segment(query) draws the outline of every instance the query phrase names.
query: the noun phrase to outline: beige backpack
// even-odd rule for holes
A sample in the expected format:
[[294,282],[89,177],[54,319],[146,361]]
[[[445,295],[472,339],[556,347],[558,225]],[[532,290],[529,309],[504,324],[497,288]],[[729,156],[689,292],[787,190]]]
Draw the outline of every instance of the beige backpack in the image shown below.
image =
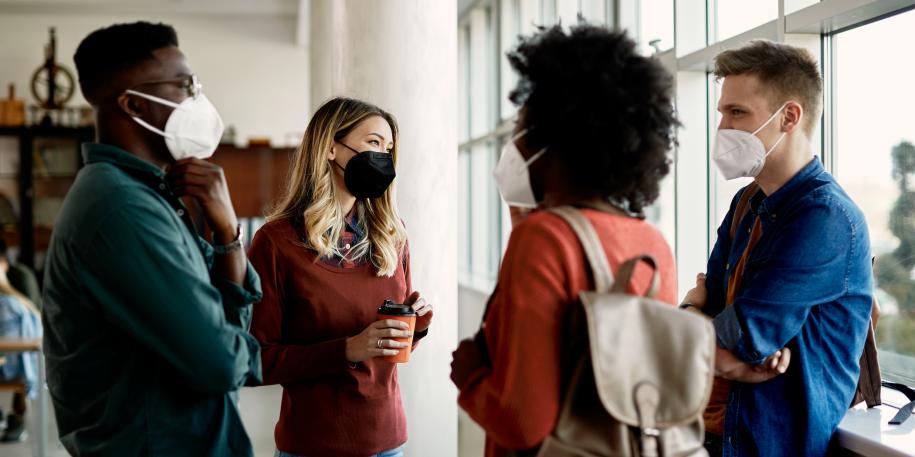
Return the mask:
[[[615,281],[600,241],[590,222],[575,208],[563,207],[550,210],[564,219],[573,229],[582,245],[594,278],[595,291],[580,291],[581,310],[574,306],[579,317],[571,318],[566,329],[583,336],[580,351],[564,355],[571,370],[563,386],[564,398],[557,426],[535,454],[539,457],[658,456],[706,456],[702,414],[708,401],[712,384],[715,341],[714,329],[708,320],[652,298],[659,288],[660,280],[654,260],[648,256],[639,256],[621,264]],[[644,297],[627,294],[627,288],[636,265],[640,260],[650,265],[654,275],[650,289]]]

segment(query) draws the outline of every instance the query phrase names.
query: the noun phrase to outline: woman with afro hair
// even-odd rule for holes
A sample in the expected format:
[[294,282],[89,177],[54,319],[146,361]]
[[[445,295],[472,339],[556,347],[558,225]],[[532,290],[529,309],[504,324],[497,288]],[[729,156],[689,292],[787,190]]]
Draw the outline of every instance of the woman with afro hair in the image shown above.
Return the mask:
[[[507,57],[521,78],[509,97],[520,109],[512,139],[505,145],[495,176],[503,197],[512,209],[514,226],[500,270],[497,287],[488,306],[483,339],[463,341],[455,353],[451,376],[460,391],[459,404],[487,433],[486,456],[523,455],[536,449],[555,427],[560,410],[565,361],[561,358],[564,318],[578,300],[578,291],[594,289],[582,248],[571,227],[558,216],[543,209],[570,205],[579,208],[596,230],[614,272],[626,259],[646,253],[654,258],[662,281],[656,298],[674,306],[677,288],[674,258],[662,235],[644,219],[643,210],[658,198],[660,181],[668,174],[677,119],[672,105],[672,79],[657,60],[639,55],[635,43],[623,33],[581,23],[567,31],[560,26],[541,28],[537,34],[523,39]],[[632,278],[631,292],[647,290],[651,271],[641,264]]]

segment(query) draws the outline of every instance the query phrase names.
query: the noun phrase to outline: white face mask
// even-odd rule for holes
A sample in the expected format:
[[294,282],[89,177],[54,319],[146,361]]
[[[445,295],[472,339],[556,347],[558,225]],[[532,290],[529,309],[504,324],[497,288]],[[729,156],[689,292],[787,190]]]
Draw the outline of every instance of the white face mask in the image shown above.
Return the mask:
[[134,121],[151,131],[161,135],[165,138],[166,145],[172,156],[177,160],[188,158],[194,158],[205,159],[211,157],[219,143],[224,130],[224,124],[216,109],[202,92],[195,97],[188,97],[179,104],[165,99],[128,89],[126,92],[174,108],[166,123],[164,132],[138,117],[133,117]]
[[537,204],[530,182],[528,167],[546,152],[546,147],[536,153],[529,159],[525,160],[515,144],[515,140],[522,137],[528,130],[523,130],[503,146],[501,157],[493,173],[498,187],[504,201],[509,205],[524,208],[535,208]]
[[742,177],[750,177],[755,178],[763,169],[766,157],[775,149],[785,136],[787,132],[783,132],[779,139],[766,151],[764,143],[755,135],[770,123],[782,110],[788,104],[784,104],[761,126],[753,132],[733,129],[719,129],[717,133],[713,159],[724,178],[730,180]]

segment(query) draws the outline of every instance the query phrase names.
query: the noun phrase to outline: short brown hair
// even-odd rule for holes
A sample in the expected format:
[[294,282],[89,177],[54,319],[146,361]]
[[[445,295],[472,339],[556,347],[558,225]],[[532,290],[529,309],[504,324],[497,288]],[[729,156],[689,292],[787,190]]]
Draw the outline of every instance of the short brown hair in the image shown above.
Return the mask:
[[782,104],[792,98],[796,98],[804,110],[807,117],[803,126],[806,133],[811,136],[821,115],[823,85],[818,63],[807,49],[764,40],[755,40],[740,48],[726,51],[715,56],[714,74],[719,79],[732,75],[750,74],[756,76],[765,87],[772,111],[776,109]]

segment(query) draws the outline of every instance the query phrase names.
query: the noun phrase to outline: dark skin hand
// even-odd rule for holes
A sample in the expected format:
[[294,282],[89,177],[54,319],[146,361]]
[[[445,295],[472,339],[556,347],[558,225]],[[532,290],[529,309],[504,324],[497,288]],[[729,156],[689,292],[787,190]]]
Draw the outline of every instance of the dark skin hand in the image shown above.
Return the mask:
[[[206,221],[214,235],[213,243],[229,245],[236,237],[238,223],[221,168],[204,160],[192,159],[176,162],[169,151],[162,136],[148,130],[131,119],[137,117],[162,130],[174,108],[125,92],[131,89],[178,103],[191,96],[180,80],[193,74],[183,53],[176,47],[166,47],[153,51],[153,58],[114,74],[105,86],[86,96],[95,110],[98,142],[118,147],[168,172],[166,178],[176,196],[195,198],[203,210]],[[241,249],[215,257],[214,268],[222,277],[239,284],[243,282],[246,270],[245,252]],[[146,84],[151,81],[175,80],[175,82]]]
[[[236,239],[238,223],[230,197],[222,168],[205,160],[190,158],[179,161],[168,167],[166,178],[173,192],[180,197],[190,197],[196,199],[200,205],[208,225],[213,232],[213,243],[221,245],[231,244]],[[244,249],[238,249],[222,255],[215,255],[214,268],[220,276],[239,284],[243,282],[247,267]]]
[[480,368],[486,367],[486,364],[484,355],[474,340],[470,339],[464,339],[459,345],[456,350],[452,353],[453,359],[451,363],[451,372],[450,377],[454,384],[460,389],[465,386],[471,374]]

